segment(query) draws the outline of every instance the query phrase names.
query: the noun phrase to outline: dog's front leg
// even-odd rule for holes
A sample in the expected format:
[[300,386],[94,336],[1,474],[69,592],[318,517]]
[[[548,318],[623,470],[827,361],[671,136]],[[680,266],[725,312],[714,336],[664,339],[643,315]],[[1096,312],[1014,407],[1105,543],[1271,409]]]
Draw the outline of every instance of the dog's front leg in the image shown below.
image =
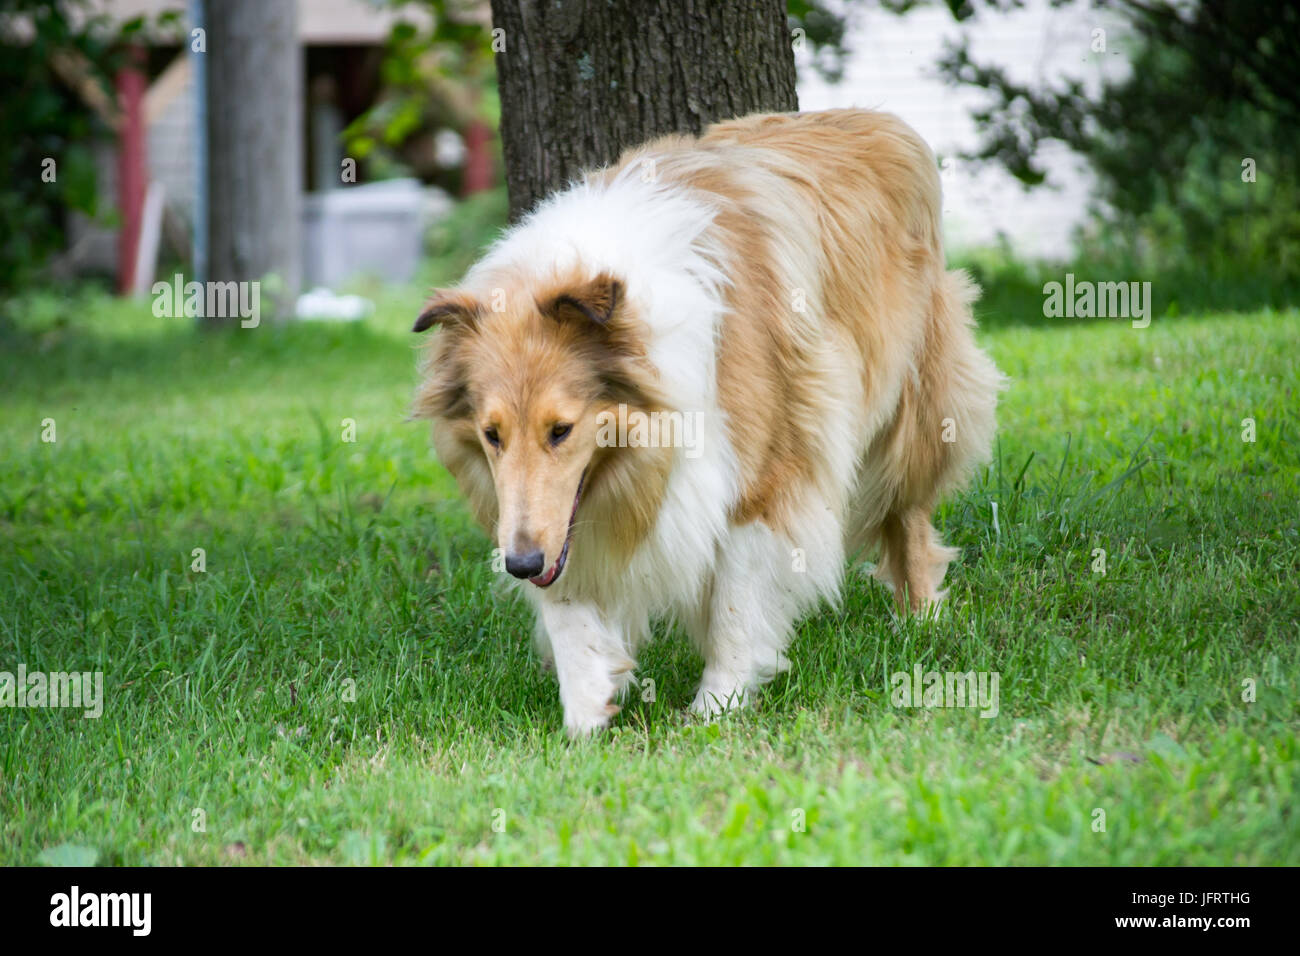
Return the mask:
[[627,650],[621,628],[612,627],[594,606],[564,600],[541,603],[541,618],[549,638],[560,688],[566,730],[573,737],[588,736],[604,728],[619,710],[612,700],[632,674],[634,663]]

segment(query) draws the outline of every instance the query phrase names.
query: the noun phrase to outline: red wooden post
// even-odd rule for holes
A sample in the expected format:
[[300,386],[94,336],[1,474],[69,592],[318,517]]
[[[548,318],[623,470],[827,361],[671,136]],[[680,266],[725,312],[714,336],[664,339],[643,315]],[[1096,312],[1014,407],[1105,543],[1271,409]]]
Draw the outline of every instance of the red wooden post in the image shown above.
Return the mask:
[[144,72],[145,52],[143,47],[136,45],[130,48],[131,63],[118,71],[115,80],[121,120],[118,137],[118,206],[121,219],[118,246],[118,271],[117,280],[119,295],[131,292],[142,223],[143,208],[148,181],[144,103],[147,80]]
[[464,136],[466,155],[462,187],[462,195],[467,196],[490,188],[492,184],[491,130],[486,122],[481,119],[474,119],[467,126]]

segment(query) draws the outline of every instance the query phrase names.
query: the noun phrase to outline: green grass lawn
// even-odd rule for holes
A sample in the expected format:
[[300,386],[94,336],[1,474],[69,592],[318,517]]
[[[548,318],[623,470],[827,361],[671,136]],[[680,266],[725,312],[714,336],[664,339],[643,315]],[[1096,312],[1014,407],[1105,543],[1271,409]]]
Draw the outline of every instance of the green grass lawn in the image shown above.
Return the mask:
[[[750,711],[704,725],[684,715],[702,664],[674,633],[644,654],[638,674],[656,682],[653,702],[634,696],[605,737],[574,745],[564,737],[556,685],[531,656],[526,612],[495,594],[487,537],[470,522],[421,425],[404,421],[416,364],[408,329],[419,294],[393,291],[363,326],[308,324],[211,335],[104,298],[33,299],[0,336],[0,671],[103,671],[105,706],[99,720],[69,710],[0,708],[0,863],[96,860],[101,864],[390,863],[1300,864],[1300,591],[1297,312],[1159,317],[1144,331],[1121,322],[1057,325],[993,323],[980,336],[1008,376],[997,461],[966,494],[943,507],[938,524],[965,556],[952,570],[949,614],[938,623],[892,623],[884,590],[855,575],[843,604],[804,621],[790,653],[794,665]],[[1000,713],[891,707],[889,675],[920,662],[925,670],[997,672]],[[42,420],[54,419],[57,441],[41,442]],[[1255,420],[1256,441],[1242,441],[1244,418]],[[190,570],[201,547],[207,570]]]

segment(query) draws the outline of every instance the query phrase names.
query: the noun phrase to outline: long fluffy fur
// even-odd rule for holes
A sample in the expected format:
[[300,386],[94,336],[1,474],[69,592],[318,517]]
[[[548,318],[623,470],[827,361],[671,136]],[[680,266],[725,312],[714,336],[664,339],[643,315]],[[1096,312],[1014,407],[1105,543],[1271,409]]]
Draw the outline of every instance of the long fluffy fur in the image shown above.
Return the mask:
[[[965,274],[945,270],[940,228],[940,186],[933,154],[909,127],[886,113],[844,110],[812,114],[754,116],[713,126],[700,138],[668,137],[647,144],[546,201],[500,240],[453,291],[437,295],[422,324],[439,323],[415,409],[434,423],[434,444],[486,528],[497,530],[499,485],[476,416],[502,379],[516,383],[513,402],[526,409],[533,380],[562,383],[589,403],[617,399],[635,409],[699,413],[704,428],[698,458],[676,449],[600,449],[592,455],[566,567],[550,588],[521,585],[537,611],[539,649],[556,664],[568,730],[584,734],[607,724],[655,616],[674,616],[697,644],[707,665],[693,708],[707,715],[742,702],[787,664],[784,653],[796,621],[822,600],[836,600],[848,556],[879,549],[877,571],[904,612],[933,606],[954,551],[943,546],[929,519],[939,496],[957,487],[990,450],[1000,373],[973,340],[970,306],[977,293]],[[584,322],[583,295],[605,298],[609,321]],[[554,318],[566,301],[581,306],[568,320]]]

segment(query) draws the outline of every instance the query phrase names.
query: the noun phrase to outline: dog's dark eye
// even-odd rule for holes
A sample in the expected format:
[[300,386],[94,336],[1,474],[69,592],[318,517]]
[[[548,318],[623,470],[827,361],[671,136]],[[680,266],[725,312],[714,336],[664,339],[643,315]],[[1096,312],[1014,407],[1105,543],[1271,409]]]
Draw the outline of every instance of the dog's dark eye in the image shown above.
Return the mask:
[[565,439],[570,433],[573,425],[562,423],[553,425],[550,432],[550,441],[553,446],[557,445]]
[[498,432],[495,427],[490,427],[484,430],[484,436],[492,447],[496,448],[500,448],[500,441]]

